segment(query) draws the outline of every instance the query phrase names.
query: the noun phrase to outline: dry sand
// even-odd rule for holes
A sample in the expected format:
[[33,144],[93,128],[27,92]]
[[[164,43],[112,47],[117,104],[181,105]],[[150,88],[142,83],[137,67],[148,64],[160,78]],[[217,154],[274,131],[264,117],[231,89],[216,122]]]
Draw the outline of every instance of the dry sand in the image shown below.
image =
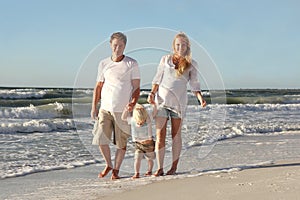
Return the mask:
[[[71,170],[59,170],[42,173],[38,173],[22,177],[2,180],[0,186],[1,194],[0,199],[29,200],[38,200],[42,199],[57,200],[57,199],[70,200],[136,200],[197,200],[261,200],[300,200],[300,159],[288,162],[271,164],[266,166],[242,170],[243,171],[219,172],[215,172],[191,178],[187,178],[188,174],[183,174],[175,176],[166,176],[159,178],[149,178],[137,180],[132,180],[128,177],[115,181],[111,181],[109,177],[102,180],[94,177],[99,170],[99,166],[91,166],[83,167]],[[135,181],[140,181],[145,184],[143,186]]]
[[260,199],[269,200],[300,200],[300,162],[291,162],[289,163],[282,163],[260,168],[256,168],[239,171],[228,173],[221,173],[206,175],[190,178],[179,179],[156,182],[152,184],[141,186],[129,191],[114,194],[114,195],[98,199],[113,200],[149,200],[168,200],[172,199],[177,200],[198,200],[202,199],[209,200],[236,200],[256,200]]

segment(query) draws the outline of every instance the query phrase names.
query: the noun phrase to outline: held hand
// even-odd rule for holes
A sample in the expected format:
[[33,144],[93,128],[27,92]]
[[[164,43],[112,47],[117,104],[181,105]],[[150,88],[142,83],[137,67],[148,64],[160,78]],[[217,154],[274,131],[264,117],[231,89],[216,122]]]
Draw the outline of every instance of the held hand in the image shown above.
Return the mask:
[[128,112],[132,112],[134,107],[134,103],[128,103],[126,107],[126,108]]
[[148,96],[147,101],[149,104],[155,104],[154,97],[154,96],[151,92]]

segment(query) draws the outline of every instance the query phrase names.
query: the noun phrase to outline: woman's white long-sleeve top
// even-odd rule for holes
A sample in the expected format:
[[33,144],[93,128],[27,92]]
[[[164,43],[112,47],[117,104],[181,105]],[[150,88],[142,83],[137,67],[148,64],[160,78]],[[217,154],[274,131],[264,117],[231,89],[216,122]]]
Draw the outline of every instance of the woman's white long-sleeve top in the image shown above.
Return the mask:
[[175,66],[172,61],[172,55],[167,55],[162,57],[155,76],[151,84],[159,84],[159,89],[158,89],[156,101],[160,106],[164,106],[176,112],[181,116],[184,116],[185,111],[188,99],[187,94],[187,82],[189,84],[191,91],[200,91],[200,83],[198,77],[198,65],[196,61],[192,60],[191,66],[180,76],[177,76]]

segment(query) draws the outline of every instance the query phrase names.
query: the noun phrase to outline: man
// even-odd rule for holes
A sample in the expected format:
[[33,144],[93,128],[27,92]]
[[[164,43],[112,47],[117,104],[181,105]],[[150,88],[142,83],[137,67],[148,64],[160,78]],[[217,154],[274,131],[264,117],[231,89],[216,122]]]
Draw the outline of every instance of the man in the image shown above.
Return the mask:
[[[118,173],[126,152],[127,140],[130,135],[130,126],[120,118],[125,107],[130,111],[132,111],[140,95],[140,73],[137,62],[133,59],[123,54],[126,45],[127,39],[123,33],[118,32],[112,34],[110,40],[110,46],[112,50],[112,56],[100,61],[98,71],[97,82],[94,91],[91,113],[91,117],[98,120],[98,123],[95,129],[93,130],[94,136],[92,144],[98,145],[101,153],[106,163],[106,168],[97,176],[100,178],[105,177],[112,169],[112,174],[111,179],[120,179]],[[111,157],[111,153],[109,145],[113,137],[113,142],[117,147],[114,166],[112,164]],[[97,105],[101,99],[101,105],[98,112]]]

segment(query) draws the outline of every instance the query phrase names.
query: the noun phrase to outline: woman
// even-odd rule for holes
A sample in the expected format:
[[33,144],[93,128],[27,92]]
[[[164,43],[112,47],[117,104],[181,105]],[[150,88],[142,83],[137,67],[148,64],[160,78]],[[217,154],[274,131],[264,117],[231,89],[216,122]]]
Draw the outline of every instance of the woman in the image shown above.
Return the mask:
[[166,174],[168,175],[172,175],[176,174],[177,166],[178,164],[182,146],[181,131],[181,123],[184,116],[187,103],[187,83],[189,83],[191,89],[198,99],[202,107],[206,107],[206,102],[201,94],[200,85],[197,72],[197,63],[191,58],[190,42],[187,36],[183,33],[179,33],[174,38],[172,46],[174,51],[173,55],[166,55],[162,57],[155,76],[152,82],[152,90],[148,97],[148,103],[155,104],[155,98],[159,106],[158,107],[158,111],[156,119],[156,147],[158,168],[154,175],[155,176],[160,176],[164,175],[163,166],[165,151],[165,145],[167,121],[170,117],[171,119],[172,149],[172,160],[173,160],[171,168]]

